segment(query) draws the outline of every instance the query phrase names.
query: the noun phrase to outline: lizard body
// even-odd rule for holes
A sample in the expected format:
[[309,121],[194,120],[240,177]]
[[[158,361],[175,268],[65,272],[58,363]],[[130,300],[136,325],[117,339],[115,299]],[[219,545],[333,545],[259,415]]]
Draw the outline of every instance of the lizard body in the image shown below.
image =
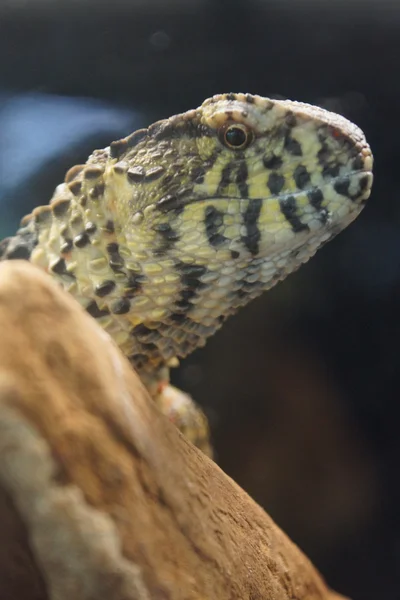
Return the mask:
[[360,129],[342,117],[316,107],[296,102],[273,100],[247,94],[225,94],[208,99],[197,109],[158,122],[91,154],[86,164],[71,168],[48,205],[39,207],[22,220],[18,234],[0,243],[0,259],[26,258],[50,273],[102,325],[132,362],[149,389],[167,377],[168,366],[178,357],[183,357],[204,344],[228,316],[306,262],[318,248],[348,225],[359,213],[370,194],[372,182],[372,153]]

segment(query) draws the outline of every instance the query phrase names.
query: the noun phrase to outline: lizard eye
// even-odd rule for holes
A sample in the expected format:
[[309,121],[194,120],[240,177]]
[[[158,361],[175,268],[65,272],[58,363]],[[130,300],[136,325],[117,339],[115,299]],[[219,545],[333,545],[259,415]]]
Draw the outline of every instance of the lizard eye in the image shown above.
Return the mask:
[[221,140],[224,145],[231,149],[241,150],[245,148],[249,145],[252,140],[252,132],[248,128],[243,125],[239,124],[232,124],[222,130],[221,135]]

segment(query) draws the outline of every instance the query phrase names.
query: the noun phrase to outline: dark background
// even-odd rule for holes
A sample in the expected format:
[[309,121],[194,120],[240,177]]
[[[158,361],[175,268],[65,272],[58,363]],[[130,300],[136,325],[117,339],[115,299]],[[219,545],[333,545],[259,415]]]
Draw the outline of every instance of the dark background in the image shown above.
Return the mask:
[[357,600],[400,600],[400,446],[399,371],[400,293],[400,212],[398,195],[400,167],[400,3],[381,0],[314,1],[186,0],[76,1],[1,1],[0,6],[0,237],[14,232],[20,217],[37,204],[46,203],[68,167],[85,160],[90,151],[153,121],[199,105],[207,97],[219,92],[239,91],[311,102],[342,113],[363,128],[375,154],[375,186],[370,201],[357,221],[293,276],[243,310],[174,374],[174,382],[193,394],[210,416],[219,464],[262,505],[313,560],[333,587]]

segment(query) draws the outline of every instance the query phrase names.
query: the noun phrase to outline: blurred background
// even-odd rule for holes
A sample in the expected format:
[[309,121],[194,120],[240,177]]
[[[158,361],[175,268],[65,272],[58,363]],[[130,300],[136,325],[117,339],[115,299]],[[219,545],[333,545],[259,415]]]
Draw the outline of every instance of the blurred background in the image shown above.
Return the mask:
[[400,207],[399,198],[400,150],[400,2],[380,0],[272,0],[50,0],[0,0],[0,238],[14,232],[21,217],[36,205],[46,203],[71,164],[84,162],[94,147],[101,147],[141,126],[199,105],[205,98],[219,92],[239,91],[306,101],[342,113],[363,128],[375,154],[376,178],[372,197],[358,220],[294,275],[240,312],[202,349],[185,361],[172,379],[196,398],[210,416],[218,463],[267,510],[322,571],[331,586],[356,600],[400,600],[400,435]]

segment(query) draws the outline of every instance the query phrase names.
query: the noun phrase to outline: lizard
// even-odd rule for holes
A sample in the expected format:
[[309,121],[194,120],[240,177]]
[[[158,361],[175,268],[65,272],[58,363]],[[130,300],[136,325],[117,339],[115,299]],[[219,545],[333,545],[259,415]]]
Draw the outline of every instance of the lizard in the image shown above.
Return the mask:
[[39,206],[23,219],[16,234],[0,242],[0,260],[25,259],[45,270],[94,317],[129,359],[158,405],[195,444],[210,454],[207,421],[190,397],[169,384],[169,368],[203,344],[229,316],[296,269],[354,220],[371,193],[373,157],[362,130],[345,118],[316,106],[289,100],[275,100],[251,94],[229,93],[210,97],[198,108],[155,123],[92,153],[85,164],[71,168],[47,205]]

